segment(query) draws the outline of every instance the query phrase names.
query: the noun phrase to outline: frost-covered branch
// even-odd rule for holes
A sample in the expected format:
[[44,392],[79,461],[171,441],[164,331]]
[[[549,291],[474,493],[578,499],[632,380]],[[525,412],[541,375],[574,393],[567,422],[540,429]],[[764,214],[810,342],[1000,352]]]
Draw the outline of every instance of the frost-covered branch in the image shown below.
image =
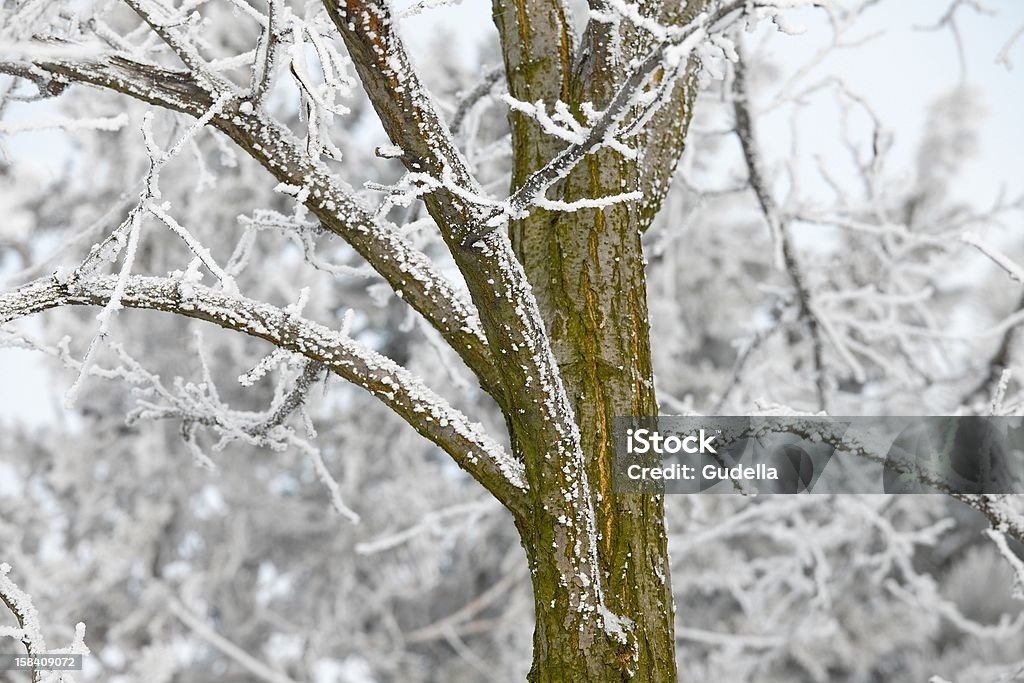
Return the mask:
[[180,30],[180,26],[201,20],[198,12],[192,12],[187,16],[180,16],[161,4],[160,0],[124,0],[126,4],[134,10],[178,57],[198,84],[211,93],[224,93],[237,91],[236,87],[224,77],[215,73],[199,53],[192,40]]
[[265,26],[261,26],[261,33],[257,44],[249,89],[249,96],[258,108],[261,105],[270,88],[274,74],[274,67],[277,51],[281,42],[282,0],[269,0]]
[[986,534],[993,542],[1001,554],[1014,572],[1014,583],[1015,581],[1014,596],[1021,600],[1024,600],[1024,561],[1017,554],[1012,551],[1007,542],[1005,534],[1001,530],[997,529],[987,529]]
[[713,415],[721,414],[727,403],[733,390],[740,384],[745,369],[752,358],[765,342],[785,328],[783,324],[777,322],[769,328],[759,331],[744,343],[738,354],[729,382],[719,397],[711,411]]
[[[494,0],[492,16],[499,35],[505,70],[508,95],[525,102],[566,100],[569,91],[574,55],[578,41],[574,34],[572,9],[566,0]],[[564,143],[542,133],[536,120],[526,115],[510,110],[511,146],[515,151],[512,184],[513,189],[558,152]]]
[[[265,339],[278,348],[300,354],[370,392],[422,434],[451,455],[459,464],[515,513],[522,514],[522,499],[526,486],[521,465],[485,434],[479,425],[470,421],[406,370],[387,358],[356,343],[346,336],[273,306],[173,279],[131,276],[122,289],[121,302],[124,307],[165,311],[214,323],[223,327]],[[53,278],[40,279],[0,297],[0,324],[41,311],[68,305],[105,306],[117,287],[117,277],[96,276],[73,283],[62,283]]]
[[[686,25],[665,30],[665,34],[631,70],[603,110],[583,109],[588,119],[586,126],[574,121],[568,125],[577,127],[569,138],[573,141],[542,167],[530,175],[512,194],[500,209],[491,213],[485,224],[464,239],[464,243],[469,244],[506,224],[509,219],[517,218],[550,188],[569,174],[583,158],[603,147],[612,147],[627,155],[636,153],[624,141],[641,132],[654,116],[671,98],[676,82],[685,72],[691,52],[714,31],[721,30],[721,24],[731,17],[758,8],[773,7],[773,3],[731,2],[710,13],[703,13]],[[656,83],[650,83],[657,76]]]
[[[349,243],[392,287],[411,306],[431,323],[477,376],[483,388],[500,402],[502,394],[492,358],[475,312],[437,268],[390,223],[369,213],[363,205],[319,160],[311,157],[291,132],[243,99],[233,99],[209,123],[229,136],[286,186],[295,188],[295,198],[319,219],[323,226]],[[0,57],[0,72],[33,80],[43,90],[55,94],[77,81],[124,93],[140,100],[199,118],[211,110],[215,100],[190,74],[158,67],[115,54],[101,61],[63,60],[5,61]]]
[[1014,496],[999,495],[950,493],[952,497],[982,513],[989,522],[994,530],[1024,544],[1024,513],[1011,507]]
[[295,681],[283,673],[273,669],[244,650],[219,634],[172,595],[167,595],[167,607],[168,611],[211,646],[238,664],[256,678],[267,683],[295,683]]
[[824,344],[820,321],[816,311],[806,275],[800,266],[786,225],[772,196],[770,187],[761,167],[761,152],[757,146],[750,105],[750,96],[746,85],[745,66],[742,60],[737,60],[734,71],[734,113],[736,132],[741,144],[749,182],[769,228],[778,259],[785,266],[796,293],[800,318],[805,322],[811,338],[818,409],[828,411],[828,399],[827,377],[824,363]]
[[309,360],[305,364],[292,389],[279,404],[274,412],[269,418],[254,429],[255,434],[265,434],[280,425],[304,403],[312,385],[319,381],[327,370],[321,362]]
[[79,82],[115,90],[155,105],[200,116],[212,101],[210,94],[196,83],[187,73],[167,69],[135,59],[126,55],[110,54],[87,60],[41,58],[33,60],[12,59],[0,55],[0,72],[31,81],[45,94],[58,95],[72,83]]
[[[987,400],[998,386],[1005,371],[1012,366],[1014,347],[1019,336],[1019,325],[1014,325],[1005,331],[995,352],[991,357],[988,363],[987,372],[982,380],[964,395],[962,402],[966,405],[970,405],[980,398]],[[1013,315],[1024,313],[1024,295],[1023,293],[1016,306]]]
[[943,479],[924,471],[912,463],[886,457],[887,447],[883,444],[846,435],[843,430],[824,430],[804,429],[795,425],[792,432],[802,437],[829,444],[842,452],[880,464],[888,471],[907,476],[931,489],[945,494],[965,504],[981,513],[991,523],[992,527],[1024,544],[1024,515],[1012,507],[1011,499],[1015,496],[987,494],[971,494],[963,493]]
[[970,233],[966,233],[960,237],[963,242],[974,247],[1006,272],[1010,278],[1021,284],[1024,284],[1024,267],[1016,263],[1000,250],[976,234]]
[[459,136],[466,117],[473,108],[480,102],[491,95],[496,85],[505,78],[504,68],[496,67],[484,74],[479,83],[459,99],[449,125],[453,135]]
[[[86,626],[80,622],[76,624],[74,640],[68,648],[48,649],[43,635],[38,613],[31,597],[8,577],[12,567],[5,562],[0,564],[0,601],[13,613],[19,628],[0,627],[0,638],[12,638],[21,642],[29,655],[36,656],[67,654],[88,655],[90,651],[84,641]],[[73,683],[73,677],[61,671],[47,671],[32,668],[32,683]]]
[[[377,0],[327,0],[324,4],[344,40],[363,86],[393,144],[402,150],[401,159],[411,173],[427,173],[436,184],[430,198],[453,194],[461,196],[437,200],[449,202],[459,200],[459,212],[483,215],[484,209],[477,198],[484,199],[485,193],[467,167],[456,146],[448,126],[443,121],[435,103],[420,80],[398,32],[388,4]],[[444,235],[450,239],[452,232],[464,229],[465,216],[453,221],[451,216],[446,220],[436,220]]]
[[274,174],[285,185],[295,189],[295,195],[320,221],[324,227],[345,239],[391,286],[398,295],[428,320],[477,376],[483,388],[501,404],[500,380],[476,311],[422,252],[414,247],[393,224],[370,214],[359,200],[341,185],[320,162],[307,156],[292,135],[282,127],[253,113],[237,110],[236,115],[222,119],[223,130]]

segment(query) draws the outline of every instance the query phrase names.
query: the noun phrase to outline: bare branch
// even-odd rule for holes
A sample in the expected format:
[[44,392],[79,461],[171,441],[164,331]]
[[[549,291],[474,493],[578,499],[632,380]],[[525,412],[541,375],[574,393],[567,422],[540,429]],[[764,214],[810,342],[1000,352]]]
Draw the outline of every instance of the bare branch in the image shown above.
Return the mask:
[[1001,48],[997,56],[997,62],[1001,63],[1008,69],[1013,69],[1013,64],[1010,58],[1010,52],[1017,40],[1024,36],[1024,23],[1015,30],[1015,31]]
[[477,103],[489,96],[496,86],[504,78],[504,70],[500,67],[496,67],[488,71],[477,85],[460,98],[449,126],[453,135],[458,137],[466,116]]
[[269,89],[273,74],[273,64],[279,41],[281,0],[269,0],[268,5],[267,25],[262,30],[256,50],[256,55],[249,90],[249,96],[258,108],[261,104]]
[[[283,184],[298,188],[309,188],[300,199],[327,229],[344,239],[418,312],[432,324],[476,375],[483,389],[502,404],[504,394],[476,314],[435,266],[391,224],[370,214],[332,175],[322,163],[309,157],[289,130],[268,119],[244,102],[232,101],[210,122],[241,146]],[[42,89],[55,94],[72,82],[81,82],[120,92],[136,99],[200,118],[214,105],[214,98],[187,73],[167,70],[115,55],[102,62],[84,61],[0,62],[0,72],[32,79]]]
[[271,668],[219,634],[201,619],[193,613],[173,595],[167,595],[167,609],[186,626],[217,650],[241,666],[254,677],[267,683],[297,683],[286,675]]
[[176,24],[189,21],[188,17],[175,21],[175,18],[167,8],[160,5],[157,0],[124,0],[126,4],[134,10],[172,50],[189,70],[196,81],[211,92],[235,92],[237,88],[221,76],[215,74],[191,43],[179,31]]
[[[91,653],[84,642],[85,624],[80,622],[76,624],[74,640],[69,647],[54,650],[48,649],[42,632],[38,614],[31,597],[8,577],[12,567],[6,563],[0,563],[0,600],[13,614],[18,624],[18,629],[0,627],[0,637],[11,637],[21,641],[30,656],[43,656],[51,654],[76,654],[83,655]],[[31,677],[32,683],[42,683],[46,675],[43,670],[33,667]]]
[[[319,324],[293,315],[277,307],[191,284],[185,289],[180,281],[168,278],[131,276],[124,286],[120,301],[124,307],[165,311],[214,323],[222,327],[265,339],[279,348],[298,353],[322,365],[341,377],[369,391],[423,435],[451,455],[459,464],[516,514],[523,514],[524,479],[521,465],[482,432],[482,428],[465,417],[406,370],[389,359]],[[64,285],[53,278],[43,278],[0,296],[0,324],[41,311],[68,305],[106,305],[117,286],[116,276],[97,276]]]
[[815,374],[815,383],[819,410],[828,411],[827,380],[824,364],[824,345],[820,322],[814,309],[813,297],[796,256],[787,228],[780,215],[760,166],[760,151],[757,147],[750,109],[749,93],[746,87],[744,63],[739,60],[735,66],[734,89],[734,107],[736,132],[741,144],[750,184],[779,251],[796,293],[800,316],[804,321],[811,336]]

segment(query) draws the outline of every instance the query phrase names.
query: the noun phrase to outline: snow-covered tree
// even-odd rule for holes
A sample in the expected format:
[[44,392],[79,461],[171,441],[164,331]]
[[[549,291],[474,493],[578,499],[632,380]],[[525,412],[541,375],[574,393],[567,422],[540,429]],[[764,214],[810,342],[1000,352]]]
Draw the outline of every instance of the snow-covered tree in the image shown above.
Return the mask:
[[[671,499],[613,492],[613,417],[656,414],[664,412],[1024,414],[1024,392],[1012,375],[1021,313],[1019,243],[1002,243],[998,225],[1020,220],[1020,187],[983,209],[951,193],[979,116],[966,81],[935,105],[913,169],[898,168],[884,120],[849,85],[802,67],[777,65],[764,35],[821,16],[826,53],[863,48],[856,24],[876,2],[756,1],[493,0],[497,43],[482,48],[480,69],[449,53],[443,35],[428,42],[429,62],[410,47],[411,22],[444,2],[233,0],[18,0],[0,8],[0,109],[22,113],[0,122],[3,136],[59,129],[69,166],[45,180],[13,156],[0,162],[1,244],[12,286],[0,297],[0,324],[56,308],[90,307],[4,327],[3,345],[37,350],[61,363],[70,424],[45,436],[5,432],[0,473],[19,490],[0,501],[0,595],[19,621],[0,632],[45,652],[33,599],[78,652],[86,652],[80,618],[105,680],[488,680],[521,678],[533,619],[531,681],[816,680],[1014,679],[1024,665],[1022,612],[1008,597],[1024,580],[1024,516],[1016,497]],[[836,109],[834,142],[849,158],[841,165],[802,152],[798,117],[818,100]],[[794,121],[790,158],[780,162],[758,132],[761,118],[782,112]],[[967,262],[991,266],[992,296],[979,294],[981,277],[948,281]],[[957,32],[957,17],[977,4],[957,0],[933,28]],[[978,600],[969,577],[985,573],[999,599]],[[1012,30],[996,56],[1009,64],[1016,35]],[[381,429],[399,417],[413,430]]]

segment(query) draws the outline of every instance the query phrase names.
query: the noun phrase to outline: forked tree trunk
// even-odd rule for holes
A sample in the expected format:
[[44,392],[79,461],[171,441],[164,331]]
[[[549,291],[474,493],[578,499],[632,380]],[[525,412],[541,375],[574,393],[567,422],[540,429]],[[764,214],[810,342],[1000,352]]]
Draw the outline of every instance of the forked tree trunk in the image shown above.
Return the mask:
[[[676,681],[674,613],[662,498],[653,496],[615,494],[612,490],[612,419],[617,416],[657,414],[651,362],[645,277],[640,237],[658,209],[680,152],[692,105],[692,83],[678,87],[673,101],[652,125],[653,133],[635,142],[644,150],[638,160],[628,160],[608,149],[589,156],[549,197],[570,201],[641,189],[646,197],[639,202],[567,213],[536,210],[510,227],[514,248],[531,281],[580,430],[597,524],[598,558],[606,608],[624,619],[629,642],[623,642],[613,628],[599,629],[585,640],[567,632],[577,622],[571,606],[550,602],[555,590],[547,583],[559,577],[556,549],[525,530],[523,541],[532,565],[536,612],[535,648],[530,680],[536,683],[560,681]],[[544,0],[495,0],[495,17],[502,35],[516,38],[504,42],[510,93],[526,101],[592,102],[598,109],[611,98],[624,66],[605,62],[612,53],[605,36],[589,31],[583,37],[582,60],[571,65],[558,4]],[[561,148],[528,117],[511,114],[515,160],[513,186],[519,185]],[[545,492],[535,492],[534,501],[546,498]]]
[[[676,681],[674,617],[662,498],[656,496],[615,494],[612,489],[613,417],[656,414],[641,236],[662,202],[681,150],[692,104],[693,84],[685,77],[640,134],[622,142],[635,146],[635,156],[606,148],[585,157],[566,179],[548,191],[548,198],[572,201],[641,190],[643,200],[572,212],[535,211],[509,226],[511,242],[466,240],[452,226],[474,231],[484,217],[477,206],[445,184],[424,196],[425,206],[440,227],[468,284],[490,346],[500,390],[493,394],[504,412],[514,450],[525,467],[529,499],[513,507],[530,564],[537,613],[531,681],[592,683],[632,680],[660,683]],[[566,103],[581,122],[586,121],[583,104],[605,108],[628,76],[631,60],[652,50],[649,34],[631,27],[593,20],[575,45],[563,0],[494,0],[494,17],[501,38],[510,94],[526,102]],[[325,3],[346,43],[368,95],[407,169],[473,187],[473,180],[445,126],[428,103],[383,0],[329,0]],[[513,147],[513,190],[559,153],[565,143],[543,132],[535,120],[514,111],[510,116]],[[707,0],[693,0],[682,10],[678,2],[640,0],[641,10],[669,25],[688,20]]]
[[[615,494],[612,490],[612,419],[617,416],[657,414],[651,359],[642,236],[660,206],[683,145],[695,90],[689,77],[677,88],[673,100],[651,124],[651,133],[634,141],[642,155],[632,161],[609,149],[590,155],[549,197],[568,201],[642,190],[644,200],[604,208],[555,213],[538,210],[509,227],[513,245],[533,287],[580,430],[597,525],[599,563],[606,609],[622,617],[630,631],[627,644],[610,628],[599,630],[585,644],[568,630],[577,622],[571,606],[550,602],[554,591],[548,582],[559,577],[555,548],[525,531],[523,541],[531,561],[536,612],[535,648],[530,680],[536,683],[563,681],[676,681],[674,612],[662,497]],[[581,58],[573,65],[560,2],[546,0],[495,0],[495,17],[503,42],[510,93],[527,102],[564,100],[577,109],[585,101],[599,109],[612,97],[626,66],[612,61],[614,49],[598,27],[582,36]],[[541,131],[531,118],[512,112],[514,159],[513,189],[558,152],[561,144]],[[699,1],[674,16],[650,1],[646,9],[668,23],[685,21],[704,3]],[[633,47],[641,55],[646,46],[639,43]]]
[[[580,429],[597,528],[598,558],[606,609],[632,622],[628,644],[621,641],[611,628],[598,631],[583,650],[575,637],[565,637],[566,626],[574,621],[567,605],[550,604],[547,565],[557,562],[553,547],[527,535],[522,538],[533,563],[536,621],[534,661],[530,679],[536,683],[559,681],[676,681],[674,619],[663,505],[661,496],[615,494],[612,489],[612,419],[617,416],[658,414],[652,376],[643,256],[640,247],[641,219],[635,207],[624,206],[608,210],[530,217],[530,225],[519,225],[521,254],[532,240],[543,246],[538,259],[524,258]],[[610,173],[601,178],[608,161],[598,154],[570,181],[579,183],[579,196],[610,194],[606,185],[595,192],[602,179],[619,184],[613,159]],[[547,494],[538,490],[533,500],[543,499]],[[550,577],[560,576],[553,566]]]

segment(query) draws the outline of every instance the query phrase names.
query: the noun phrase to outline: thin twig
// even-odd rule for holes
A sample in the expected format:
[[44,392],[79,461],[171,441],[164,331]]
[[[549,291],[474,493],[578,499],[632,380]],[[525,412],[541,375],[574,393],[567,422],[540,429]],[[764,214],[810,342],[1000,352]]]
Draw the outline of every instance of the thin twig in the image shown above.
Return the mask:
[[459,99],[449,126],[453,136],[458,136],[467,115],[472,108],[491,93],[495,85],[501,81],[505,75],[503,66],[497,66],[488,71],[477,85]]
[[[995,353],[991,358],[988,364],[988,372],[979,384],[965,394],[961,404],[969,405],[982,398],[987,399],[991,394],[1000,381],[1003,371],[1011,366],[1013,358],[1013,351],[1018,335],[1019,325],[1010,326],[1005,332],[1000,344]],[[1024,295],[1022,295],[1015,309],[1016,313],[1024,312]]]
[[267,25],[261,33],[256,49],[256,58],[254,62],[250,86],[250,98],[257,107],[261,104],[269,89],[273,74],[273,66],[279,41],[277,33],[279,29],[280,17],[280,0],[269,0]]
[[274,670],[219,634],[189,610],[175,596],[168,596],[167,606],[169,611],[180,621],[218,651],[241,666],[252,675],[259,679],[268,683],[297,683],[283,673]]
[[800,317],[805,323],[811,336],[818,409],[828,412],[827,381],[824,363],[824,345],[820,322],[814,310],[813,297],[797,258],[785,224],[771,195],[759,162],[759,157],[750,109],[749,94],[746,84],[744,63],[740,60],[736,63],[734,82],[734,105],[736,132],[742,148],[750,185],[756,196],[763,214],[778,245],[782,260],[796,291]]

